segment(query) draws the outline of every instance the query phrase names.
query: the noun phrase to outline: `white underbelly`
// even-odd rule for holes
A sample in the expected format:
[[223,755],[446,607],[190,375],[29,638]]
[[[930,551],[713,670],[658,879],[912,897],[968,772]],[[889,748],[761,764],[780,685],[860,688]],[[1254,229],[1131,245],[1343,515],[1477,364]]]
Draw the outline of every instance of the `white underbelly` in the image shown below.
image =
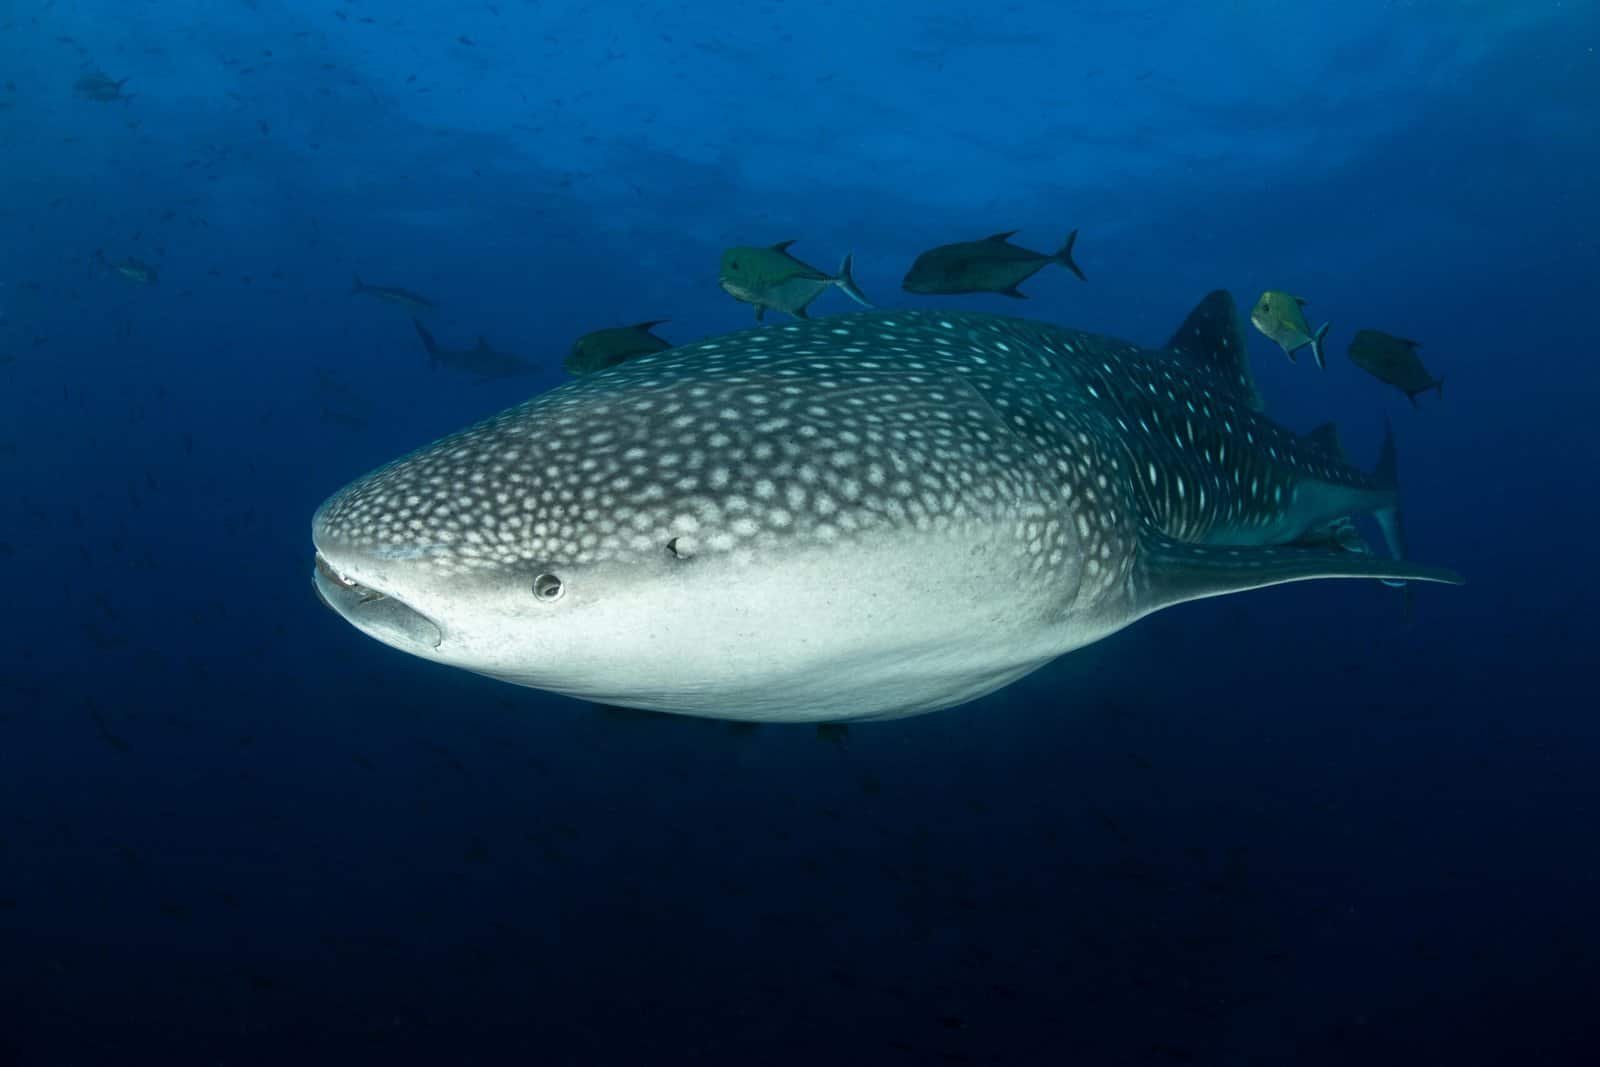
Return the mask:
[[1075,645],[1061,622],[1061,607],[1076,591],[1076,575],[1040,582],[1011,543],[1001,536],[989,541],[932,534],[896,536],[881,547],[842,546],[739,564],[724,563],[714,573],[687,577],[664,594],[671,602],[649,612],[622,601],[609,619],[602,604],[583,629],[609,635],[602,643],[567,650],[567,670],[554,677],[544,663],[524,672],[514,663],[475,666],[481,673],[602,703],[737,720],[784,722],[828,722],[908,716],[939,710],[982,696],[1036,669]]

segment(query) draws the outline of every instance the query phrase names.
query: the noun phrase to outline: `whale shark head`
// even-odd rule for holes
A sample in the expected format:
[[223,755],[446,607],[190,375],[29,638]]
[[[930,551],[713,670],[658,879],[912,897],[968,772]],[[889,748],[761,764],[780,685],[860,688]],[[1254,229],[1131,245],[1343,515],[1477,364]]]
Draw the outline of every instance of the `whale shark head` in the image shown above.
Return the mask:
[[370,636],[411,654],[514,682],[607,703],[732,718],[810,721],[896,716],[957,704],[1002,685],[1062,652],[1061,636],[1042,627],[1071,604],[1111,525],[1098,515],[1078,518],[1039,499],[1039,453],[960,374],[914,356],[919,332],[935,328],[884,317],[866,326],[791,324],[653,354],[557,389],[374,471],[329,498],[313,518],[317,588],[328,605]]

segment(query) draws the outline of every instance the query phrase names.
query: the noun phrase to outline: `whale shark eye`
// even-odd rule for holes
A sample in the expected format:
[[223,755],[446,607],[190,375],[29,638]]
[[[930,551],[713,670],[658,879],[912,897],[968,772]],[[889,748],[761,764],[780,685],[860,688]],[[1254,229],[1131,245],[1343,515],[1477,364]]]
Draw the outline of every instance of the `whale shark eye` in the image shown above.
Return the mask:
[[533,583],[533,592],[537,599],[544,602],[552,602],[557,600],[563,595],[564,589],[563,583],[557,576],[547,573],[543,573],[536,576]]

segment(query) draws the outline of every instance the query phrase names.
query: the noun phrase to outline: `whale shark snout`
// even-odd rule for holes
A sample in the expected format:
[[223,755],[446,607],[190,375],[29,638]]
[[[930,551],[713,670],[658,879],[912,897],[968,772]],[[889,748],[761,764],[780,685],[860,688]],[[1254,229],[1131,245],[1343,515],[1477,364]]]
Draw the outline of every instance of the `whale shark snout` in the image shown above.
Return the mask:
[[397,598],[362,584],[338,571],[319,551],[314,560],[313,582],[316,592],[325,605],[365,633],[403,650],[438,649],[443,641],[443,633],[437,623]]

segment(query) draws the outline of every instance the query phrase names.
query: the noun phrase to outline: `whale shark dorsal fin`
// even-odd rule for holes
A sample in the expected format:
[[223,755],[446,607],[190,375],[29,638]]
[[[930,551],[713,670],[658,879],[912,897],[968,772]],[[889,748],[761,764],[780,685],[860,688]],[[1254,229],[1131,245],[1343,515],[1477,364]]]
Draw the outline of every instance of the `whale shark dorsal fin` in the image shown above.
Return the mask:
[[1314,428],[1305,435],[1305,439],[1327,454],[1345,463],[1349,462],[1340,440],[1336,424],[1330,421],[1319,425]]
[[1181,603],[1297,581],[1331,578],[1370,579],[1463,584],[1463,578],[1449,569],[1415,564],[1407,560],[1356,555],[1345,551],[1316,547],[1203,545],[1177,541],[1150,529],[1141,533],[1134,608],[1141,615]]
[[1165,347],[1190,361],[1205,366],[1213,373],[1221,390],[1255,410],[1263,410],[1263,405],[1255,386],[1248,359],[1245,335],[1233,298],[1227,290],[1216,290],[1206,296],[1189,314]]

